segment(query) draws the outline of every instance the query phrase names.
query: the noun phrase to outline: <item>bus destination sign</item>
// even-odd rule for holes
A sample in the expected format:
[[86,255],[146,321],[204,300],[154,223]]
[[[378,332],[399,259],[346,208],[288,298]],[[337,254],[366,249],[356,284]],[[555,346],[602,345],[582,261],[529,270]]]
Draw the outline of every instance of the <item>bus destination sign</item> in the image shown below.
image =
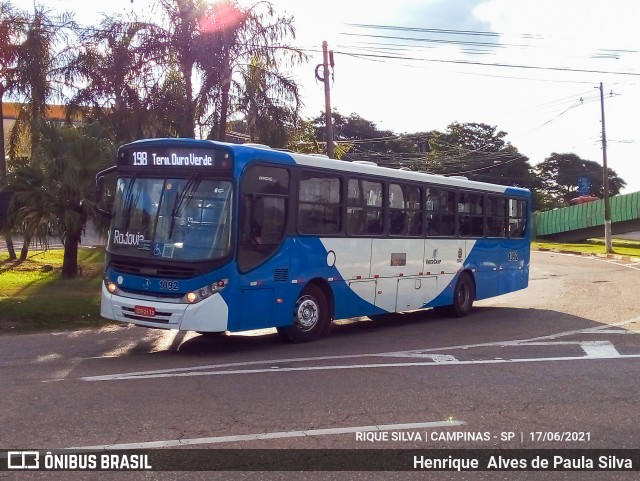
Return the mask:
[[223,150],[194,148],[168,148],[158,147],[134,148],[130,148],[121,150],[118,157],[118,165],[124,167],[157,169],[164,168],[218,170],[229,170],[231,167],[231,155],[227,152]]

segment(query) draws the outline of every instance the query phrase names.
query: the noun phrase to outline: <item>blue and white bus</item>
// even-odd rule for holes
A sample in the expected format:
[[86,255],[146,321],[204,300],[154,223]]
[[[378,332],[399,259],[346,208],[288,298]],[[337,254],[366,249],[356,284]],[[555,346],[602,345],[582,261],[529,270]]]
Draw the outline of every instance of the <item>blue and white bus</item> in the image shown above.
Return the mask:
[[105,278],[102,289],[101,316],[141,326],[208,333],[275,327],[283,337],[293,342],[310,341],[328,332],[332,320],[440,307],[458,317],[470,313],[473,302],[525,288],[528,284],[530,256],[529,190],[384,167],[366,162],[349,162],[247,144],[240,145],[190,139],[148,139],[124,145],[118,151],[116,165],[97,175],[99,193],[107,173],[117,176],[107,249]]

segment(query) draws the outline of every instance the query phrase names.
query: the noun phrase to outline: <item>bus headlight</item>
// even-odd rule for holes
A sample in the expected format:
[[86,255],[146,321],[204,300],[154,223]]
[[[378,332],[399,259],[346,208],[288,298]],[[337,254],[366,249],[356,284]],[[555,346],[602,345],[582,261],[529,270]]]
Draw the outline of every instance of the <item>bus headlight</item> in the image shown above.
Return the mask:
[[228,279],[221,279],[209,285],[188,293],[181,299],[184,303],[194,304],[201,301],[222,290],[228,283]]
[[103,279],[104,284],[107,290],[110,294],[117,294],[119,290],[119,289],[116,283],[112,281],[105,275]]

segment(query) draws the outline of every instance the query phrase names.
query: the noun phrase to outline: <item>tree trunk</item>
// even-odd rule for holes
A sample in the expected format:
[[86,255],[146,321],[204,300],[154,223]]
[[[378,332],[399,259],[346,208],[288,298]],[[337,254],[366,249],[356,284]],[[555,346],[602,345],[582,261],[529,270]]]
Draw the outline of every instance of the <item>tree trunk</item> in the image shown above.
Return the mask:
[[29,250],[30,243],[32,238],[32,234],[29,232],[25,232],[24,235],[23,245],[21,251],[20,258],[19,256],[19,261],[23,262],[27,258]]
[[184,118],[181,126],[180,127],[181,131],[180,136],[190,138],[195,138],[195,100],[193,97],[193,90],[192,77],[193,61],[184,62],[183,69],[183,75],[185,83],[185,89],[186,103],[184,113]]
[[225,81],[222,85],[221,103],[220,114],[220,119],[218,129],[218,134],[217,136],[219,141],[224,142],[226,141],[226,129],[228,110],[229,100],[230,82]]
[[[8,173],[6,161],[6,150],[4,132],[4,123],[3,102],[5,87],[0,81],[0,125],[2,128],[2,134],[0,137],[0,186],[1,186]],[[3,233],[6,243],[9,256],[9,260],[15,260],[17,259],[11,234],[8,230],[7,226],[7,232]]]
[[12,238],[11,233],[8,232],[3,234],[6,243],[7,249],[9,256],[9,260],[16,260],[17,258],[14,245]]
[[231,85],[232,75],[232,69],[230,64],[230,60],[228,32],[223,32],[224,45],[223,58],[221,64],[221,85],[222,89],[221,94],[221,101],[217,140],[224,142],[226,139],[226,128],[229,104],[229,93]]
[[0,81],[0,124],[2,127],[2,135],[0,138],[0,185],[6,177],[8,172],[7,169],[5,149],[4,122],[3,104],[2,104],[4,97],[4,87]]
[[73,233],[69,232],[64,236],[64,247],[63,262],[61,276],[67,279],[75,278],[78,274],[78,249],[81,237],[81,231]]

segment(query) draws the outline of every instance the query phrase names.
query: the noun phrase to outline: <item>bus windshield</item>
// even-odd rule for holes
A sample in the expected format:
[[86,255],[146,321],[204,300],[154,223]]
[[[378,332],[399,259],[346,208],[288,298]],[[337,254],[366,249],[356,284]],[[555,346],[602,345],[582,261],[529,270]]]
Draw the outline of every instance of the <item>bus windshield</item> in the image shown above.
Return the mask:
[[117,180],[113,215],[109,235],[108,250],[113,253],[142,258],[185,260],[196,261],[217,259],[227,256],[231,249],[231,221],[232,185],[230,181],[201,179],[198,173],[188,178],[158,178],[122,177]]

